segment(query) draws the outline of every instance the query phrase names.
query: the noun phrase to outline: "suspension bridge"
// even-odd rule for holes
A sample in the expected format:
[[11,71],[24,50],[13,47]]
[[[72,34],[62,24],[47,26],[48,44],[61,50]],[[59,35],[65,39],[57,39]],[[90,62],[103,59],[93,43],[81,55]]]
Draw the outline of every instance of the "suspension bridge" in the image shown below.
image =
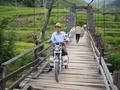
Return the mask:
[[39,75],[39,76],[34,79],[30,79],[33,75],[33,77],[37,74],[35,73],[34,73],[25,79],[21,84],[25,89],[27,83],[27,86],[38,90],[107,90],[105,86],[104,77],[97,71],[99,71],[99,67],[97,63],[97,60],[94,59],[94,52],[92,51],[92,47],[90,46],[89,39],[87,34],[89,34],[86,31],[84,37],[80,39],[80,43],[78,44],[76,44],[76,42],[74,38],[73,38],[72,42],[71,42],[67,45],[67,49],[69,54],[69,68],[64,70],[60,73],[59,78],[60,81],[57,83],[56,84],[54,73],[54,71],[52,71],[48,73],[43,73]]
[[[37,59],[30,63],[9,74],[9,75],[4,76],[4,78],[0,81],[1,89],[1,90],[5,90],[5,88],[4,86],[6,81],[14,77],[15,77],[16,74],[21,72],[23,70],[32,66],[32,68],[24,75],[18,80],[10,86],[7,90],[15,90],[17,89],[13,89],[17,86],[19,86],[20,89],[17,90],[112,90],[117,90],[117,87],[114,85],[112,77],[103,58],[100,53],[95,44],[91,35],[89,31],[85,31],[85,33],[83,37],[81,38],[79,43],[77,44],[76,45],[75,38],[72,38],[72,41],[67,45],[67,49],[69,53],[69,68],[62,71],[59,76],[59,82],[56,82],[55,80],[54,73],[53,71],[49,72],[45,72],[48,70],[48,62],[47,58],[49,55],[43,58],[42,57],[38,57]],[[35,49],[41,46],[42,45],[38,45],[37,47],[30,49],[27,51],[12,59],[11,60],[4,63],[3,64],[4,68],[8,66],[10,64],[14,62],[21,57]],[[42,50],[41,53],[48,49],[47,47],[46,49]]]
[[[88,17],[87,20],[87,27],[89,27],[85,32],[83,37],[81,38],[79,43],[77,44],[76,45],[75,38],[76,37],[71,38],[71,43],[70,41],[67,45],[67,49],[69,54],[69,68],[65,70],[62,71],[59,76],[59,82],[55,82],[54,75],[53,71],[49,72],[46,71],[49,69],[49,63],[48,58],[51,54],[51,51],[48,49],[51,47],[50,45],[44,49],[40,51],[40,47],[45,43],[49,43],[46,40],[44,43],[40,44],[33,48],[31,48],[15,57],[3,63],[1,67],[2,67],[3,71],[2,76],[3,77],[0,81],[0,90],[118,90],[115,84],[114,84],[112,76],[108,69],[104,59],[103,56],[103,50],[102,46],[101,41],[96,43],[94,38],[93,35],[95,32],[95,26],[92,7],[88,6],[89,7],[78,7],[74,6],[72,7],[71,7],[69,16],[67,16],[68,21],[67,24],[69,30],[76,25],[76,21],[75,16],[76,12],[78,12],[82,11],[86,12]],[[12,63],[16,62],[21,58],[32,52],[36,53],[36,59],[33,61],[21,67],[14,71],[9,74],[6,74],[5,71],[6,67],[9,67]],[[22,72],[23,70],[25,73],[18,80],[13,83],[8,87],[6,87],[6,82],[11,79],[14,78],[17,74]],[[47,52],[47,54],[45,57],[41,57],[41,54],[45,52]]]

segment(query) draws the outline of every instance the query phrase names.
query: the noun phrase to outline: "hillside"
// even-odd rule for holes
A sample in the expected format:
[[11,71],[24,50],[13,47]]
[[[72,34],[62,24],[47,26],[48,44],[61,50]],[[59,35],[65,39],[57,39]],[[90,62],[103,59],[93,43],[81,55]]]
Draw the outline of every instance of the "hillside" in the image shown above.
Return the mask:
[[120,0],[115,0],[106,5],[106,8],[108,9],[109,13],[110,11],[115,13],[116,12],[120,12]]
[[[36,6],[39,7],[43,7],[43,0],[0,0],[0,5],[12,5],[17,6],[15,5],[19,6],[23,6],[32,7]],[[67,3],[64,2],[66,1],[77,5],[78,6],[83,5],[81,6],[86,5],[86,2],[83,0],[55,0],[55,2],[54,6],[61,8],[65,7],[69,7],[71,5]],[[45,0],[47,4],[47,8],[49,5],[50,0]]]
[[74,4],[78,6],[84,6],[88,4],[83,0],[66,0],[66,1]]
[[[113,13],[117,12],[120,12],[120,8],[119,10],[120,6],[120,0],[105,0],[105,8],[106,12],[115,12]],[[92,4],[96,7],[99,8],[97,7],[102,8],[103,8],[104,2],[104,0],[99,0],[99,4],[98,1],[98,0],[95,1],[95,0],[94,1]],[[88,0],[84,0],[86,1]],[[88,2],[87,1],[87,3],[88,3]]]

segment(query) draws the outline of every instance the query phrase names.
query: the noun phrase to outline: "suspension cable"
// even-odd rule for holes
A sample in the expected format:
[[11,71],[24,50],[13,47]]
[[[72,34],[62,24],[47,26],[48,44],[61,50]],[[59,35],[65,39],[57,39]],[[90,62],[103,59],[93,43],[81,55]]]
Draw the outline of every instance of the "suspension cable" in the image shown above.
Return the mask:
[[[15,0],[15,5],[17,11],[18,8],[18,4],[17,0]],[[18,21],[16,20],[17,22],[16,21],[16,26],[17,28],[16,29],[18,30]],[[16,16],[17,18],[16,19],[17,19],[19,14],[18,12]]]
[[35,16],[36,16],[35,7],[35,0],[34,1],[34,6],[33,11],[34,15],[34,35],[35,33],[35,21],[36,17]]
[[94,0],[95,8],[95,31],[96,29],[96,25],[97,21],[96,17],[97,15],[96,14],[97,4],[96,6],[96,1]]
[[98,1],[98,30],[99,32],[99,27],[101,26],[99,26],[101,22],[100,21],[100,9],[99,0]]
[[90,6],[93,2],[95,0],[91,0],[89,4],[88,2],[88,6]]
[[103,19],[104,23],[104,28],[103,26],[104,30],[103,34],[105,35],[106,24],[105,20],[106,22],[105,17],[105,8],[106,10],[105,4],[106,4],[105,0],[104,0],[103,5],[103,17],[104,21]]
[[60,13],[59,4],[59,0],[57,2],[57,7],[58,11],[57,9],[58,12],[58,16],[57,17],[59,22]]

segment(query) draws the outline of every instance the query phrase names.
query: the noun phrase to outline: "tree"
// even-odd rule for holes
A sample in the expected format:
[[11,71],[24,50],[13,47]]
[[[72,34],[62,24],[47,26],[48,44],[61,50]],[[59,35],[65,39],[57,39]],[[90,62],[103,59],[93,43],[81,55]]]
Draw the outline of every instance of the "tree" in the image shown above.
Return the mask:
[[50,5],[48,9],[47,16],[44,24],[41,31],[42,33],[41,39],[42,41],[45,40],[45,32],[49,21],[49,17],[50,18],[53,6],[55,0],[51,0],[49,1]]

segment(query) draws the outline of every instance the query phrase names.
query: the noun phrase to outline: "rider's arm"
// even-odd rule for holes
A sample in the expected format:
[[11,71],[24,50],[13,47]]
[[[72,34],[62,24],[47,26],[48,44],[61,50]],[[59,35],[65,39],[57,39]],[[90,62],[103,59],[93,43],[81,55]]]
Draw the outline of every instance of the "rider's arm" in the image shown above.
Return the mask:
[[56,43],[54,35],[54,32],[51,37],[51,39],[52,43]]
[[68,42],[69,41],[69,37],[67,33],[64,33],[64,38],[65,36],[64,42]]

